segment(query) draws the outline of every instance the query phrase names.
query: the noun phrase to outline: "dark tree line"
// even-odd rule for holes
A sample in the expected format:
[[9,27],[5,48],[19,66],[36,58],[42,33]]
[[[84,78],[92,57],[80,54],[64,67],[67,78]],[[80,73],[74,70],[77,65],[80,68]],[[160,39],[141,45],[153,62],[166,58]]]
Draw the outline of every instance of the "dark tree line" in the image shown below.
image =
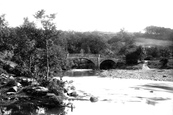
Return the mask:
[[161,40],[168,40],[173,41],[173,29],[162,27],[153,26],[149,26],[144,29],[145,33],[135,33],[136,38],[137,37],[141,37],[150,38]]

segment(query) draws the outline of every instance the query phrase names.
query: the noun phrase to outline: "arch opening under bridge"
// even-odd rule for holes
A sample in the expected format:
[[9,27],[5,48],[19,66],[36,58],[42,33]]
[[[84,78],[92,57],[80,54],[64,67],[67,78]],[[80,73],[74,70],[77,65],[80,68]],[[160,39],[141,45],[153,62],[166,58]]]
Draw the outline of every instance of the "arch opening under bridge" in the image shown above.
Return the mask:
[[116,64],[115,61],[111,60],[112,59],[108,59],[103,61],[100,63],[100,69],[104,69],[105,70],[110,69],[114,69]]

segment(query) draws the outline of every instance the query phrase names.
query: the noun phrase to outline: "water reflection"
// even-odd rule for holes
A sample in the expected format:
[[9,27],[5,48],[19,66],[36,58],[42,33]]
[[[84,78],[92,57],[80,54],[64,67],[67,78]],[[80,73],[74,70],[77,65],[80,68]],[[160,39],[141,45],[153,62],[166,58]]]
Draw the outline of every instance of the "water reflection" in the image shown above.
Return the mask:
[[96,70],[90,69],[74,69],[70,70],[66,72],[65,71],[65,76],[70,76],[74,77],[83,76],[95,76],[97,72]]

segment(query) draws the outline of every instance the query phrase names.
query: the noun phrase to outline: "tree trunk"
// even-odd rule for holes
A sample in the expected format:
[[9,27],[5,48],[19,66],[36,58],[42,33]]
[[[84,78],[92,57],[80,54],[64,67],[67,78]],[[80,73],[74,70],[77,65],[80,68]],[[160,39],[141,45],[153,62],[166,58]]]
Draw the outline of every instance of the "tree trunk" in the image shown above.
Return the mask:
[[46,55],[47,67],[46,79],[48,79],[49,75],[49,65],[48,52],[48,40],[46,40]]
[[37,74],[38,70],[37,72],[37,67],[38,66],[34,65],[34,78],[37,78]]
[[32,60],[32,56],[30,56],[29,59],[29,70],[31,73],[31,66]]

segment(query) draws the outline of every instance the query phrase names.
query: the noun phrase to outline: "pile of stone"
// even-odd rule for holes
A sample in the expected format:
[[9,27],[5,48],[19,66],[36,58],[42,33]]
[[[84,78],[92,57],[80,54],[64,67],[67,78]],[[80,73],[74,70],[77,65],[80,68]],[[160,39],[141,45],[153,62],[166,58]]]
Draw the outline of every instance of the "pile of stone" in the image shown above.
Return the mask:
[[145,79],[157,81],[173,81],[173,72],[172,72],[173,70],[171,69],[142,69],[138,70],[108,70],[110,71],[106,70],[100,73],[100,76],[103,77],[117,78],[124,79]]

